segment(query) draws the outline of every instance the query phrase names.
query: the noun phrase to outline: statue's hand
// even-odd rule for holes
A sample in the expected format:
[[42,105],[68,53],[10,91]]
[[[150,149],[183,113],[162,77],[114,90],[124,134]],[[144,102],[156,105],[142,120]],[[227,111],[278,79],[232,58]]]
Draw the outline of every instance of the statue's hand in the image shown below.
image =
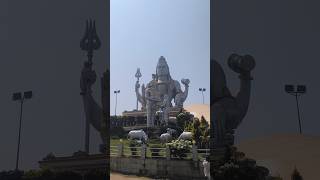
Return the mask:
[[228,64],[231,69],[236,72],[240,74],[240,78],[251,79],[250,72],[254,69],[255,65],[255,61],[253,57],[249,55],[246,55],[242,56],[235,54],[231,54],[228,60]]
[[139,81],[136,81],[135,88],[137,89],[141,88],[140,87]]
[[182,79],[181,82],[183,84],[186,86],[188,86],[190,82],[190,80],[188,79]]
[[253,70],[255,66],[255,61],[253,57],[249,55],[246,55],[242,56],[235,54],[231,54],[228,60],[228,64],[230,68],[234,71],[238,73],[244,73],[249,72]]

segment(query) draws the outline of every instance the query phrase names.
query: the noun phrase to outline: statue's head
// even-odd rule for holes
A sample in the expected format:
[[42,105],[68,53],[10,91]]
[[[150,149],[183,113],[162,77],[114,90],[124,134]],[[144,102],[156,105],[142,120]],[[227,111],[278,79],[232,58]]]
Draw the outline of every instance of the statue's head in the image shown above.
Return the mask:
[[168,77],[170,76],[169,67],[164,57],[162,56],[161,56],[158,61],[158,63],[156,69],[156,75],[157,77],[162,76],[168,76]]

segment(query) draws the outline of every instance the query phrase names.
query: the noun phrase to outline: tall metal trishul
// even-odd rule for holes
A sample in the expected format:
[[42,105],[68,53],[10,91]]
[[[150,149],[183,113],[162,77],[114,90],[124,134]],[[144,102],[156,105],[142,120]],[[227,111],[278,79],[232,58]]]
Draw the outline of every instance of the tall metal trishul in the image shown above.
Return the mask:
[[93,65],[92,64],[93,51],[96,50],[98,50],[101,46],[101,42],[97,35],[96,30],[95,21],[92,21],[91,19],[86,21],[86,30],[84,35],[80,42],[80,46],[82,50],[87,51],[88,63],[89,66]]
[[139,82],[139,78],[143,75],[141,75],[140,68],[137,68],[137,72],[136,72],[135,76]]

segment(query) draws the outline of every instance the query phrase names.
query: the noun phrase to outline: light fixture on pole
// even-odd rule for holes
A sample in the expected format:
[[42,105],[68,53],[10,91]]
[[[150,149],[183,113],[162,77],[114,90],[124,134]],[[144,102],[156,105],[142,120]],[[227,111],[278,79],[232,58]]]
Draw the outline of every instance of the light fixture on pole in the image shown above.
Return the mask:
[[115,115],[116,117],[117,104],[117,94],[120,93],[120,90],[115,90],[114,92],[116,96],[115,107]]
[[299,95],[300,97],[301,95],[306,93],[306,86],[304,85],[296,85],[298,86],[292,85],[285,85],[285,91],[289,94],[295,96],[297,109],[298,115],[299,131],[301,135],[302,133],[301,122],[299,106],[298,99]]
[[199,88],[199,90],[202,94],[202,102],[204,105],[204,92],[207,90],[204,88]]
[[16,161],[16,165],[15,170],[18,170],[19,166],[19,161],[20,147],[21,135],[22,121],[23,105],[24,101],[28,99],[31,99],[33,95],[32,91],[27,91],[22,94],[22,92],[19,92],[13,93],[12,100],[15,101],[19,101],[20,103],[20,111],[19,124],[18,141],[17,150]]

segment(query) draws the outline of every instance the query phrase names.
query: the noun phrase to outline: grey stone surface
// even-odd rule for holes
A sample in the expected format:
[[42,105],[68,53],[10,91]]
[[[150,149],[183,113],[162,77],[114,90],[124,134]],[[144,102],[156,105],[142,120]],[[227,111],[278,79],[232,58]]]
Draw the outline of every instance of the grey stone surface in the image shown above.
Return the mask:
[[111,157],[110,160],[111,167],[110,165],[111,171],[113,171],[127,174],[144,175],[142,176],[157,177],[175,179],[206,179],[205,175],[204,177],[202,162],[198,161],[196,162],[188,160],[177,160],[155,159],[147,159],[135,158],[115,157]]

